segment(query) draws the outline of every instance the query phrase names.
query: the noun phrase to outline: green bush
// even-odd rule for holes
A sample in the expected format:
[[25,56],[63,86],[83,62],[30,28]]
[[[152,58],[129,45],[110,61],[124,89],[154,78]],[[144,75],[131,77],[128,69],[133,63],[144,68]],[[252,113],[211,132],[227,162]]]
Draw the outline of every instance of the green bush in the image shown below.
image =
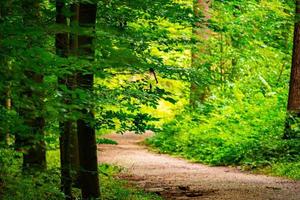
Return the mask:
[[103,199],[112,200],[158,200],[162,199],[158,196],[154,194],[146,193],[131,186],[125,181],[114,178],[114,174],[115,175],[123,169],[117,167],[105,164],[104,164],[99,167],[99,168],[102,173],[101,180],[102,186],[101,190],[103,197]]
[[298,180],[300,180],[300,162],[300,158],[298,158],[298,161],[294,162],[285,162],[275,163],[271,168],[263,169],[265,170],[269,170],[269,173],[280,176],[284,176],[290,178]]
[[115,141],[110,139],[104,138],[97,138],[96,141],[97,144],[109,144],[116,145],[119,144]]
[[[202,110],[198,110],[191,112],[188,110],[180,114],[171,122],[164,125],[161,132],[156,133],[154,137],[149,139],[148,142],[151,146],[158,148],[161,152],[177,154],[192,160],[212,165],[240,165],[248,169],[260,168],[274,165],[276,169],[274,174],[285,175],[292,177],[285,168],[286,172],[277,166],[287,166],[274,163],[288,163],[299,162],[300,148],[300,143],[299,139],[287,140],[282,139],[285,121],[285,105],[282,101],[284,94],[267,97],[258,91],[252,93],[242,93],[242,89],[234,88],[244,95],[242,99],[233,96],[229,101],[229,93],[216,98],[212,101],[208,100],[203,106],[210,109],[207,113]],[[298,174],[300,170],[295,168],[296,165],[291,164],[291,169],[296,169],[291,173]]]
[[1,199],[6,200],[27,200],[46,199],[53,200],[64,199],[64,196],[61,192],[59,187],[60,183],[60,172],[58,168],[50,167],[47,171],[39,173],[24,175],[21,172],[22,158],[21,153],[17,152],[12,149],[0,149],[0,170],[1,168],[0,176],[0,180],[2,180],[2,188],[0,188],[2,191],[0,195]]
[[[59,158],[59,151],[47,151],[47,160],[48,170],[44,172],[25,175],[21,174],[21,154],[12,150],[7,150],[0,149],[0,199],[7,200],[41,200],[45,199],[50,200],[61,200],[65,199],[64,195],[60,190],[60,181]],[[160,197],[154,194],[146,193],[127,184],[127,182],[115,178],[115,175],[121,171],[120,168],[104,164],[99,166],[99,171],[100,175],[102,199],[109,200],[160,200]],[[80,190],[73,188],[73,194],[76,199],[80,199]]]

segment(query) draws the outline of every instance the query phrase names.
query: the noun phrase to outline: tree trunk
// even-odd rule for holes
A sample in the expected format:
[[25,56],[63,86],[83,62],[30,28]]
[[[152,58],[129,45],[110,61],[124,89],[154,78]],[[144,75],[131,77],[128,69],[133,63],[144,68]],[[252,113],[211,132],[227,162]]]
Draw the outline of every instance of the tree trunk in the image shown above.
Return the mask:
[[70,132],[72,124],[68,122],[63,122],[65,123],[60,124],[60,127],[61,135],[59,139],[60,141],[60,152],[61,172],[61,189],[62,191],[65,195],[66,200],[72,199],[72,183],[71,170],[70,151],[70,141],[71,143],[70,137],[71,133]]
[[[31,104],[31,108],[27,109],[23,108],[20,112],[20,114],[24,119],[25,124],[29,127],[28,133],[17,136],[16,143],[21,143],[21,146],[26,150],[23,155],[23,170],[26,171],[28,170],[33,171],[36,169],[46,169],[46,151],[44,139],[44,119],[41,115],[43,108],[43,93],[38,89],[34,88],[34,90],[28,85],[26,85],[23,95],[23,99],[28,99]],[[38,23],[40,18],[39,9],[40,5],[38,0],[25,0],[21,2],[24,13],[23,20],[24,26],[34,26]],[[31,80],[39,85],[43,83],[43,75],[36,73],[29,69],[24,72],[27,79]],[[29,44],[27,48],[31,48],[31,44]],[[33,41],[39,43],[41,41]]]
[[[95,133],[95,129],[89,119],[87,122],[86,118],[94,119],[92,111],[93,109],[90,105],[89,108],[82,110],[82,115],[85,117],[77,121],[78,140],[79,146],[80,172],[80,182],[82,194],[83,199],[94,199],[100,197],[100,193],[98,172],[97,151],[96,138]],[[97,4],[79,4],[79,26],[87,28],[95,28],[96,18]],[[86,59],[93,60],[94,54],[93,42],[94,36],[88,36],[80,35],[78,38],[79,56]],[[77,75],[77,81],[78,87],[82,89],[87,91],[92,92],[93,88],[93,72],[87,73],[79,72]]]
[[[71,153],[72,155],[71,146],[71,135],[75,133],[72,130],[72,121],[68,120],[64,120],[59,123],[60,129],[60,139],[59,137],[60,145],[60,151],[61,173],[61,187],[62,191],[65,195],[65,199],[72,199],[72,186],[71,163]],[[57,55],[63,57],[67,57],[69,52],[69,37],[68,33],[64,32],[65,33],[60,33],[56,34],[56,40],[55,42]],[[65,4],[63,0],[56,0],[56,23],[58,24],[67,26],[67,19],[63,12],[67,10],[66,9]],[[74,85],[72,79],[68,77],[59,78],[59,84],[65,84],[68,89],[72,89],[73,85]],[[63,96],[63,103],[66,104],[70,103],[70,97],[65,94]],[[67,112],[63,114],[68,114]]]
[[[1,87],[0,96],[0,105],[3,107],[1,108],[7,111],[11,109],[11,90],[10,86],[11,82],[9,80],[11,71],[10,71],[8,62],[4,59],[0,58],[0,66],[5,74],[6,75],[2,75],[5,76],[3,80],[4,87],[2,89]],[[2,127],[0,129],[0,145],[2,145],[7,146],[9,142],[9,129],[10,125],[6,125],[8,126]]]
[[[79,187],[79,170],[80,166],[79,159],[79,149],[78,140],[77,129],[77,125],[75,121],[69,120],[67,123],[71,129],[70,130],[70,152],[69,157],[70,155],[71,169],[71,175],[73,184],[75,187]],[[74,32],[76,33],[71,33],[69,39],[69,55],[78,56],[78,33]],[[71,26],[77,26],[77,25],[79,21],[79,5],[76,4],[72,4],[70,10],[72,14],[70,21]],[[74,73],[66,77],[65,83],[66,85],[69,90],[73,90],[77,87],[76,76],[76,72],[72,72]],[[70,104],[73,102],[72,96],[69,96],[69,100],[65,103]],[[69,114],[72,114],[73,110],[68,110]]]
[[[8,69],[6,60],[4,54],[5,53],[0,52],[0,78],[1,82],[0,87],[0,107],[1,109],[5,109],[7,108],[6,103],[7,98],[8,98],[6,90],[7,82],[7,77],[6,75],[9,69]],[[5,20],[6,15],[7,17],[7,13],[6,11],[7,9],[3,2],[0,2],[0,23],[3,23]],[[0,130],[0,146],[6,144],[6,129],[5,127],[1,127]],[[0,33],[0,41],[3,37],[4,38],[3,34]],[[0,50],[3,51],[5,50],[1,50],[1,46],[0,45]]]
[[[204,17],[202,18],[204,18],[203,22],[198,21],[193,24],[193,36],[196,40],[196,41],[200,39],[205,41],[208,37],[208,30],[207,26],[208,26],[207,22],[210,17],[208,12],[210,1],[211,0],[194,0],[193,4],[194,14],[196,18]],[[196,106],[197,102],[203,103],[207,97],[208,89],[206,86],[200,86],[195,83],[193,79],[190,86],[190,105],[193,109]],[[192,48],[191,57],[191,66],[196,69],[201,62],[198,57],[199,52],[200,53],[205,53],[205,47],[194,47]]]
[[[0,103],[3,107],[3,109],[10,110],[12,106],[11,93],[11,86],[12,74],[11,67],[9,61],[9,60],[5,55],[6,49],[1,49],[1,45],[0,48],[3,52],[0,52],[0,66],[1,70],[0,71],[1,75],[0,78],[3,84],[2,86],[1,84],[0,95]],[[10,17],[12,14],[12,0],[8,0],[0,3],[0,23],[2,23],[7,20],[6,17]],[[6,128],[3,127],[2,132],[0,128],[0,143],[3,143],[4,145],[8,145],[9,141],[9,126],[4,127]],[[5,37],[4,35],[0,33],[0,40]]]
[[295,21],[293,46],[292,63],[290,79],[289,92],[288,103],[287,108],[288,116],[287,116],[285,132],[284,137],[286,139],[297,137],[296,129],[295,131],[291,128],[296,124],[298,128],[299,126],[300,108],[300,0],[296,0],[296,18],[295,16],[296,21]]

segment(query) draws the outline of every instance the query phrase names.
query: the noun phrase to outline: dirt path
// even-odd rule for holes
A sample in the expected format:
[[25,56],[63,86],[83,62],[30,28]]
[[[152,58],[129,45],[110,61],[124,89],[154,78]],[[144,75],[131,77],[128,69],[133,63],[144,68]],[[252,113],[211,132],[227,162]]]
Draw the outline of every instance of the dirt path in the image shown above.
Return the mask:
[[100,145],[98,154],[101,162],[115,164],[127,168],[120,176],[120,177],[133,182],[147,191],[155,192],[161,195],[166,199],[188,199],[192,200],[196,199],[205,200],[270,200],[300,200],[300,181],[292,181],[284,179],[258,175],[249,174],[238,171],[240,170],[224,167],[209,167],[204,165],[192,163],[182,159],[171,157],[167,155],[158,154],[148,151],[145,147],[138,144],[151,134],[137,135],[129,133],[123,135],[111,134],[106,137],[117,141],[119,145]]

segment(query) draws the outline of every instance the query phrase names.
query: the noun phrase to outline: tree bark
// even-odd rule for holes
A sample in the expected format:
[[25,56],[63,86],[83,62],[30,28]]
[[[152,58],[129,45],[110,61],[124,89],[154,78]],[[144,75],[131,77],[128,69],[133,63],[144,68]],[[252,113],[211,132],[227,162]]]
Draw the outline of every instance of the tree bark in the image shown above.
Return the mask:
[[[70,148],[70,155],[71,167],[72,177],[73,183],[75,187],[79,187],[79,173],[80,166],[79,155],[79,148],[77,130],[77,125],[76,121],[69,121],[70,124],[71,122]],[[71,33],[70,35],[69,42],[70,50],[69,54],[73,56],[78,56],[78,33]],[[79,21],[79,5],[75,4],[71,4],[71,11],[72,15],[70,21],[71,26],[77,26],[77,25]],[[77,74],[75,71],[73,74],[69,76],[67,81],[69,84],[68,88],[72,90],[74,90],[77,86],[77,79],[76,81]],[[72,103],[73,99],[70,97],[71,101],[68,103]],[[70,115],[73,111],[74,110],[69,110]]]
[[[82,194],[83,199],[94,199],[100,197],[100,192],[98,172],[97,151],[96,138],[95,133],[95,129],[91,122],[85,118],[93,119],[94,117],[92,111],[93,109],[90,105],[89,108],[83,109],[81,114],[85,117],[77,121],[78,140],[79,146],[80,172],[80,182]],[[95,28],[96,18],[97,4],[85,4],[81,3],[79,6],[79,26],[85,28]],[[93,60],[94,55],[94,51],[93,44],[94,36],[90,35],[89,36],[83,35],[78,36],[78,50],[79,56],[85,59]],[[77,75],[77,81],[78,87],[82,89],[87,91],[92,92],[93,88],[93,82],[94,80],[92,72],[88,73],[79,72]]]
[[[1,52],[0,55],[0,78],[1,82],[0,93],[0,109],[2,106],[2,109],[7,109],[7,100],[8,98],[6,90],[7,86],[7,76],[6,76],[9,70],[7,64],[4,54],[4,53]],[[4,3],[5,2],[0,2],[0,23],[3,23],[5,20],[6,15],[7,17],[7,11],[6,13],[7,8]],[[6,129],[5,127],[1,127],[0,130],[0,146],[2,145],[6,145],[7,140],[6,137]],[[4,35],[1,32],[0,35],[0,39],[1,41],[3,37],[4,39]],[[0,45],[0,49],[2,49],[1,47]],[[0,50],[3,51],[5,50]]]
[[[7,82],[5,83],[9,86],[6,86],[4,89],[4,91],[1,91],[2,95],[1,102],[1,106],[7,111],[11,109],[11,91],[9,85],[11,83]],[[7,146],[9,143],[9,131],[8,126],[6,127],[2,127],[0,130],[0,145]],[[5,65],[7,65],[7,63],[2,63]],[[0,67],[2,67],[1,64]],[[7,70],[9,70],[8,68]]]
[[[41,115],[43,108],[43,92],[36,88],[32,89],[29,85],[26,85],[23,95],[23,99],[28,99],[31,104],[32,104],[30,109],[22,109],[20,113],[24,119],[25,125],[29,127],[30,130],[26,134],[18,135],[16,139],[16,143],[18,143],[26,150],[23,154],[23,171],[33,171],[37,169],[42,170],[46,168],[46,149],[44,139],[44,119]],[[40,5],[38,0],[25,0],[22,2],[22,6],[24,13],[23,20],[24,26],[34,26],[39,23],[40,18],[39,9],[40,9]],[[25,70],[25,76],[30,80],[34,82],[39,85],[43,83],[43,75],[35,72],[31,70]],[[31,44],[29,44],[27,48],[31,48]],[[39,43],[41,41],[33,41]]]
[[[1,48],[1,45],[0,48],[1,49],[0,56],[0,62],[1,72],[0,70],[1,75],[0,78],[3,84],[1,89],[0,90],[0,103],[3,107],[3,109],[10,110],[12,106],[11,91],[11,86],[12,74],[11,67],[9,61],[9,60],[6,55],[5,57],[6,50],[5,48]],[[8,20],[5,18],[9,18],[12,14],[12,0],[8,0],[0,3],[0,24]],[[9,142],[9,126],[6,126],[6,128],[0,129],[0,143],[2,142],[3,144],[7,146]],[[0,34],[0,40],[5,37],[1,32]]]
[[292,61],[292,65],[290,79],[289,97],[288,100],[288,111],[299,112],[300,110],[300,24],[299,20],[300,10],[300,0],[296,0],[296,20],[294,30],[294,40],[293,45],[294,43],[293,50]]
[[[71,157],[72,152],[71,149],[71,135],[74,134],[72,127],[72,121],[66,119],[59,123],[60,129],[60,139],[59,137],[60,145],[60,151],[61,173],[61,189],[64,194],[67,200],[72,199],[72,185],[71,164],[72,166]],[[67,32],[65,32],[56,34],[56,39],[55,43],[56,47],[56,55],[63,57],[67,57],[69,53],[69,36]],[[56,23],[58,24],[67,26],[67,18],[64,13],[66,10],[65,4],[63,0],[56,0]],[[73,85],[74,85],[73,80],[69,77],[65,77],[65,74],[64,77],[58,80],[59,84],[64,84],[68,89],[72,89]],[[71,100],[67,94],[63,94],[63,104],[69,104]],[[64,113],[65,115],[69,113]]]
[[292,58],[292,63],[290,79],[289,90],[288,102],[287,109],[288,114],[286,122],[285,129],[284,137],[285,139],[289,139],[295,137],[296,137],[296,131],[292,129],[292,125],[297,124],[295,125],[299,126],[300,108],[300,0],[296,0],[296,9],[295,11],[296,15],[295,19],[296,19],[294,27],[293,51]]

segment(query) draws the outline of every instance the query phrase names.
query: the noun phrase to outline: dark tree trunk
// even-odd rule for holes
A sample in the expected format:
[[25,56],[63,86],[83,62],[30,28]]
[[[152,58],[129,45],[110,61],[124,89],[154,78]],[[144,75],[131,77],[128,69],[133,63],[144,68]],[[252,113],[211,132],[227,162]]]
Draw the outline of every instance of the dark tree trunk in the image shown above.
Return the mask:
[[65,123],[60,124],[60,129],[61,133],[60,140],[60,151],[61,171],[61,189],[63,193],[64,193],[67,200],[72,199],[72,183],[71,170],[70,151],[70,141],[71,143],[70,137],[71,133],[70,132],[72,124],[67,122],[63,122]]
[[[77,125],[75,121],[69,121],[69,123],[71,122],[70,149],[71,173],[74,186],[79,188],[80,187],[79,172],[80,167],[79,154],[79,148],[77,130]],[[70,34],[69,42],[70,50],[69,54],[73,56],[78,56],[78,33],[74,32]],[[78,26],[79,18],[79,5],[77,4],[72,4],[70,10],[72,14],[70,21],[71,26],[75,26],[74,27]],[[68,77],[69,86],[67,87],[72,90],[76,88],[77,87],[77,83],[76,79],[77,75],[77,71]],[[69,110],[70,115],[73,111],[74,110]],[[71,101],[68,103],[72,103],[72,98],[70,97]]]
[[292,60],[292,64],[290,80],[290,85],[288,103],[288,111],[290,111],[299,112],[300,110],[300,24],[299,20],[300,10],[300,0],[296,0],[296,19],[294,31],[294,42]]
[[[16,143],[18,143],[21,148],[25,150],[23,154],[23,171],[25,172],[29,171],[33,172],[36,170],[42,170],[46,169],[46,148],[44,140],[44,126],[45,122],[43,117],[36,117],[34,112],[42,112],[39,109],[35,110],[24,110],[19,113],[24,117],[25,125],[29,127],[28,131],[25,134],[23,133],[16,138]],[[43,77],[35,74],[30,77],[34,77],[34,81],[38,83],[42,83]],[[26,94],[25,98],[32,98],[33,92],[28,89]],[[35,96],[39,96],[41,99],[41,95],[37,93],[34,93]],[[40,105],[35,105],[35,107],[39,107]]]
[[70,145],[70,155],[71,169],[71,173],[72,183],[74,187],[80,188],[79,177],[79,171],[80,167],[79,158],[79,151],[78,140],[77,129],[77,125],[76,123],[72,121],[71,126]]
[[287,110],[288,114],[286,122],[286,127],[284,137],[285,139],[289,139],[295,137],[297,137],[298,132],[297,134],[296,130],[292,130],[292,125],[296,124],[299,128],[300,106],[300,0],[296,0],[296,15],[295,19],[296,19],[294,27],[294,37],[293,46],[292,63],[290,79],[289,93]]
[[[20,111],[20,115],[24,118],[25,125],[29,127],[28,133],[17,135],[16,142],[23,148],[25,147],[26,151],[23,155],[23,170],[25,171],[29,170],[32,171],[38,169],[46,169],[46,151],[44,139],[44,119],[41,115],[43,108],[43,94],[40,90],[35,88],[31,89],[30,85],[26,84],[23,94],[23,98],[29,101],[31,109],[24,109],[24,108]],[[24,13],[23,20],[24,26],[34,26],[38,23],[40,18],[39,9],[40,5],[38,0],[22,0],[22,6]],[[30,80],[38,85],[43,84],[43,75],[35,72],[27,68],[24,73],[28,80]],[[41,45],[41,41],[33,41],[35,42]],[[31,44],[29,44],[27,48],[31,48]]]
[[[59,123],[60,129],[60,150],[61,172],[61,189],[65,195],[66,199],[72,199],[72,187],[71,164],[71,138],[72,130],[72,122],[69,120],[64,120]],[[58,33],[56,36],[56,40],[55,42],[57,55],[63,57],[67,57],[69,52],[69,37],[68,33],[64,32],[65,33]],[[63,0],[56,0],[56,23],[58,24],[67,26],[67,18],[64,13],[66,10],[65,4]],[[64,78],[59,78],[59,84],[65,84],[69,90],[73,87],[73,81],[68,76],[67,78],[64,74]],[[63,96],[63,103],[67,104],[70,103],[70,97],[65,94]],[[64,113],[65,115],[69,113]]]
[[[6,93],[7,78],[6,74],[7,74],[8,69],[6,60],[4,54],[4,52],[2,53],[1,51],[5,51],[0,47],[0,89],[0,109],[5,109],[6,107],[7,91]],[[6,11],[7,9],[3,2],[0,2],[0,23],[3,23],[7,15]],[[3,145],[5,145],[6,141],[6,132],[4,127],[0,127],[0,146]],[[0,33],[0,39],[1,41],[3,37],[4,38],[3,34]]]
[[[100,193],[98,172],[97,151],[95,132],[95,129],[90,121],[85,119],[89,118],[92,119],[94,118],[92,111],[94,109],[90,106],[89,108],[82,110],[82,115],[85,117],[77,121],[78,140],[79,146],[80,170],[80,182],[82,193],[83,199],[92,199],[100,197]],[[79,26],[86,28],[95,28],[96,18],[97,5],[93,4],[79,4]],[[94,36],[86,36],[80,35],[78,38],[78,52],[80,57],[87,59],[92,60],[94,56],[94,51],[93,44]],[[93,72],[87,73],[79,72],[77,75],[77,81],[78,87],[84,90],[92,92],[93,88]]]
[[[0,103],[2,107],[3,105],[3,109],[10,110],[12,105],[11,94],[11,86],[12,74],[9,63],[8,59],[5,55],[6,51],[6,49],[0,47],[0,79],[2,83],[0,91]],[[7,20],[8,19],[5,19],[10,17],[12,13],[12,0],[8,0],[0,3],[0,23],[2,23]],[[9,131],[9,126],[6,126],[6,127],[2,129],[0,127],[0,143],[5,144],[3,145],[8,145],[9,135],[10,129]],[[0,40],[5,37],[4,35],[0,33]]]

